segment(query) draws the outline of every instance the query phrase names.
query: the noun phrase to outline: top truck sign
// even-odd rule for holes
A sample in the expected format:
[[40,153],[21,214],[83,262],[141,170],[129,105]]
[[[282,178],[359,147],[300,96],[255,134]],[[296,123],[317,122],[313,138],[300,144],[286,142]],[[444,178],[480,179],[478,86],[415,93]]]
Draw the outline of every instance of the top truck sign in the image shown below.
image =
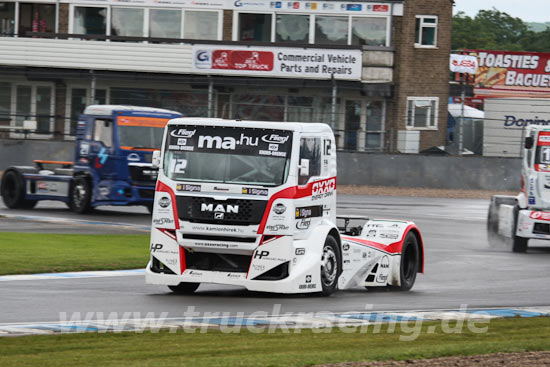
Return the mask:
[[476,50],[479,66],[477,72],[475,80],[476,89],[474,94],[484,96],[507,96],[511,97],[532,96],[539,96],[550,95],[550,53],[519,52],[497,51]]
[[213,74],[233,74],[272,77],[297,77],[319,79],[331,79],[333,74],[335,79],[348,80],[361,80],[362,60],[361,50],[343,50],[311,49],[275,47],[256,47],[250,48],[242,47],[195,45],[193,50],[193,69],[198,72]]

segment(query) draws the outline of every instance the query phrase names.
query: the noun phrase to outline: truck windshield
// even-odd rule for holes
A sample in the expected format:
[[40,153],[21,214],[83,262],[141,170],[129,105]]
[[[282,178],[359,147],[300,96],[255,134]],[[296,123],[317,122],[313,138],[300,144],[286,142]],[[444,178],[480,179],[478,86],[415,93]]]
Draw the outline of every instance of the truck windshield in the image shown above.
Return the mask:
[[130,149],[133,148],[149,148],[160,149],[162,144],[163,128],[144,126],[119,126],[119,142],[121,147]]
[[139,148],[160,149],[162,144],[163,130],[169,119],[137,116],[119,116],[117,120],[119,136],[119,141],[120,147],[128,149]]
[[290,155],[292,143],[292,132],[281,130],[251,129],[245,128],[200,126],[173,126],[168,130],[164,160],[164,173],[168,178],[178,181],[209,182],[258,185],[265,186],[277,186],[283,184],[288,176]]

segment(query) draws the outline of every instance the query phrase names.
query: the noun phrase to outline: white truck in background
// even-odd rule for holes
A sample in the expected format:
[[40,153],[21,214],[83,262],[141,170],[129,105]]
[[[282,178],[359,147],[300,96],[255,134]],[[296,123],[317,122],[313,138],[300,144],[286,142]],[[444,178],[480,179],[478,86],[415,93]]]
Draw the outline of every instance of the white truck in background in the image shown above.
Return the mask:
[[534,98],[485,98],[484,107],[485,116],[483,130],[483,156],[504,157],[520,157],[522,152],[522,140],[524,136],[525,127],[531,125],[550,126],[550,99]]
[[490,245],[497,246],[510,241],[514,252],[525,252],[528,247],[528,239],[535,239],[550,240],[550,126],[530,125],[525,130],[523,149],[521,180],[522,184],[520,192],[517,196],[505,196],[501,195],[493,196],[490,206],[487,220],[488,238]]
[[327,124],[267,122],[194,118],[176,118],[167,123],[161,152],[154,153],[152,165],[160,167],[154,201],[149,262],[146,269],[146,283],[167,285],[175,293],[193,293],[202,282],[242,286],[252,291],[283,293],[318,293],[329,295],[338,288],[392,286],[402,290],[411,290],[418,272],[423,272],[424,256],[421,235],[414,223],[408,221],[380,220],[352,217],[340,217],[343,225],[337,226],[336,203],[336,147],[333,132]]

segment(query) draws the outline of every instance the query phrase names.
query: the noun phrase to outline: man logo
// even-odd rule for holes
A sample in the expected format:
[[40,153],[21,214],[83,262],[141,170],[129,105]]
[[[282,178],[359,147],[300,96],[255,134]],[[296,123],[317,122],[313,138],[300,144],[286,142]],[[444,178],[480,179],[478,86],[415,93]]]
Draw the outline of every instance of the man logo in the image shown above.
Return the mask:
[[201,206],[201,211],[204,212],[211,212],[232,213],[238,213],[239,209],[239,205],[229,205],[229,204],[225,206],[221,204],[217,204],[214,208],[214,204],[210,204],[202,203]]
[[216,219],[223,220],[224,218],[224,213],[222,212],[215,212],[214,215],[214,219]]

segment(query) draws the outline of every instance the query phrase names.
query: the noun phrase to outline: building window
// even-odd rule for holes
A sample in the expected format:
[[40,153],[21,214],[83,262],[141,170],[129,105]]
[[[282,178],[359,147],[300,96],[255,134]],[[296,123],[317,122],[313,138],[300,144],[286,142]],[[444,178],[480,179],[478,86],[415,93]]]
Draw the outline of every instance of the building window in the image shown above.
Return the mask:
[[409,97],[407,101],[407,128],[429,129],[433,129],[437,128],[437,118],[439,98],[437,97]]
[[[77,124],[79,115],[83,113],[87,105],[90,104],[88,96],[91,92],[85,88],[71,88],[70,105],[70,124],[68,128],[68,133],[74,136],[76,133]],[[95,89],[95,100],[90,103],[93,104],[106,104],[107,101],[106,96],[106,89]]]
[[9,126],[12,117],[11,114],[11,83],[0,82],[0,126]]
[[36,110],[37,132],[40,133],[50,133],[50,124],[52,120],[51,108],[53,100],[52,89],[53,88],[49,87],[40,86],[36,88]]
[[107,8],[97,7],[74,7],[74,18],[73,33],[89,35],[90,34],[105,35],[107,31]]
[[271,32],[272,14],[240,13],[239,16],[239,20],[238,41],[256,41],[271,42]]
[[219,13],[210,11],[193,11],[185,10],[184,27],[184,38],[189,39],[214,40],[218,40],[218,29]]
[[285,113],[285,97],[281,96],[250,94],[232,94],[232,118],[236,119],[249,120],[272,121],[283,121]]
[[144,37],[144,9],[132,8],[112,8],[111,25],[111,35],[115,36]]
[[196,91],[190,92],[186,91],[174,90],[143,89],[133,87],[129,88],[119,87],[114,87],[110,89],[110,103],[116,104],[142,106],[162,108],[180,112],[186,116],[206,117],[208,113],[208,96],[206,91]]
[[438,18],[434,16],[416,16],[415,41],[415,47],[435,47],[437,40],[437,22]]
[[365,150],[380,150],[382,147],[382,138],[384,131],[384,101],[371,101],[366,103],[366,127]]
[[276,14],[276,29],[275,42],[286,42],[309,43],[310,15],[305,15]]
[[155,38],[181,38],[181,29],[182,15],[180,10],[164,9],[151,9],[149,15],[149,36]]
[[387,40],[387,18],[377,17],[352,17],[352,36],[351,45],[358,45],[381,46],[386,46]]
[[285,121],[298,122],[309,122],[314,121],[314,114],[315,110],[313,105],[314,103],[314,97],[292,96],[287,96],[287,104],[286,117]]
[[22,127],[25,120],[31,120],[36,121],[36,133],[45,134],[51,133],[53,128],[54,92],[53,86],[50,83],[38,85],[16,85],[13,97],[16,100],[12,102],[15,109],[15,119],[11,119],[13,127]]
[[15,28],[14,26],[15,22],[15,2],[0,2],[0,35],[13,35]]
[[18,33],[23,36],[25,32],[55,32],[55,4],[49,4],[25,3],[20,3],[19,8],[19,24]]
[[315,44],[348,44],[348,17],[340,16],[315,16]]
[[[169,38],[176,39],[185,38],[189,39],[216,40],[221,39],[220,11],[197,11],[177,9],[173,9],[106,7],[74,6],[72,13],[72,33],[79,34],[94,34],[135,37]],[[108,26],[110,22],[110,31]]]
[[233,40],[238,41],[256,41],[286,43],[302,43],[324,45],[350,45],[389,46],[389,38],[390,18],[386,16],[370,16],[315,14],[262,13],[241,13],[235,12]]

